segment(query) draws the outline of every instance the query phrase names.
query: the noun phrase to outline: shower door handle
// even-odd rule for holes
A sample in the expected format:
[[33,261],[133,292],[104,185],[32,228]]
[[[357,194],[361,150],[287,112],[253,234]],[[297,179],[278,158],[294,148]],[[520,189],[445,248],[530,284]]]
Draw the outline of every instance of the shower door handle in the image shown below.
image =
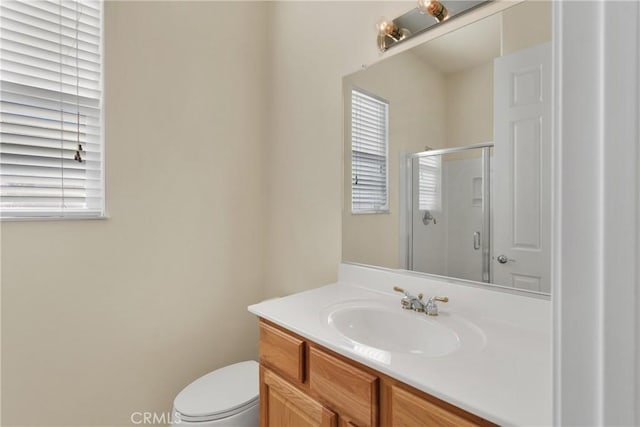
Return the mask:
[[473,237],[473,246],[474,250],[479,250],[481,245],[480,236],[480,232],[474,232]]

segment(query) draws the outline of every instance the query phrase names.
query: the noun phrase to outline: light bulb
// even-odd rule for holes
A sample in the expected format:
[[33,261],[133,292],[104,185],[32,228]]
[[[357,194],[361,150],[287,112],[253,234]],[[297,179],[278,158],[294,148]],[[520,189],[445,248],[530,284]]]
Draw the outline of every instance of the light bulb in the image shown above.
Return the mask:
[[392,21],[388,20],[385,18],[381,18],[376,25],[376,29],[378,30],[378,36],[383,38],[387,36],[397,42],[404,39],[410,35],[410,32],[406,29],[400,28]]
[[431,2],[431,0],[418,0],[417,8],[421,14],[426,14],[429,6]]
[[395,26],[392,21],[387,20],[386,18],[382,17],[376,24],[376,28],[379,34],[390,35],[394,32]]
[[428,14],[434,17],[437,22],[441,22],[447,19],[449,16],[447,8],[438,0],[418,0],[418,5],[417,7],[421,14]]

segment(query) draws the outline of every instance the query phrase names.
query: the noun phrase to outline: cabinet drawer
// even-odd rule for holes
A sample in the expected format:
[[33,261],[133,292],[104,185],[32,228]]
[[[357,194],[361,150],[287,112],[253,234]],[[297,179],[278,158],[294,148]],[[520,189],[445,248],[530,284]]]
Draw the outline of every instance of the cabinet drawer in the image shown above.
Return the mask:
[[264,322],[260,322],[260,340],[259,345],[260,359],[262,363],[289,379],[295,381],[302,383],[305,379],[304,348],[304,341]]
[[309,357],[309,379],[310,391],[316,396],[338,412],[343,419],[361,427],[377,425],[378,411],[378,378],[356,367],[352,366],[321,350],[311,347]]
[[[431,426],[454,427],[468,427],[481,425],[484,423],[476,423],[464,417],[402,389],[394,385],[391,388],[390,415],[390,423],[395,427],[408,427]],[[463,411],[457,410],[462,413]]]

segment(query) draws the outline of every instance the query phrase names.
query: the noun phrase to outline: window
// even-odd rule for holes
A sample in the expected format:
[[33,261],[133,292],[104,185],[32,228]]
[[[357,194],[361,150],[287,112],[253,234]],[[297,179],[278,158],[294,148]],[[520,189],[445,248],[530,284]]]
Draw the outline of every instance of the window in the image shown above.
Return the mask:
[[418,157],[419,169],[419,210],[430,211],[441,211],[441,174],[442,168],[440,154],[435,156]]
[[352,124],[352,213],[371,213],[388,212],[388,102],[353,88],[352,93]]
[[66,1],[3,0],[0,4],[0,46],[2,54],[0,61],[0,100],[1,108],[0,131],[0,213],[3,218],[38,217],[101,217],[104,212],[102,106],[102,3],[94,0]]

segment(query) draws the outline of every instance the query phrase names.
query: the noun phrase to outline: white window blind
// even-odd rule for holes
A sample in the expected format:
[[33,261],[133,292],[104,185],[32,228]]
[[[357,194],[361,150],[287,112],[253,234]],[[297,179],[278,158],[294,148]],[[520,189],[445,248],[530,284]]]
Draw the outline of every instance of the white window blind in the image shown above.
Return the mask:
[[0,199],[0,212],[3,217],[96,217],[104,214],[102,108],[102,2],[89,0],[71,1],[1,0],[0,5]]
[[441,156],[437,155],[418,158],[419,167],[418,169],[419,175],[418,179],[419,193],[419,210],[437,211],[441,211],[441,176],[442,172],[441,161]]
[[371,213],[388,211],[388,103],[382,100],[357,90],[352,89],[352,213]]

